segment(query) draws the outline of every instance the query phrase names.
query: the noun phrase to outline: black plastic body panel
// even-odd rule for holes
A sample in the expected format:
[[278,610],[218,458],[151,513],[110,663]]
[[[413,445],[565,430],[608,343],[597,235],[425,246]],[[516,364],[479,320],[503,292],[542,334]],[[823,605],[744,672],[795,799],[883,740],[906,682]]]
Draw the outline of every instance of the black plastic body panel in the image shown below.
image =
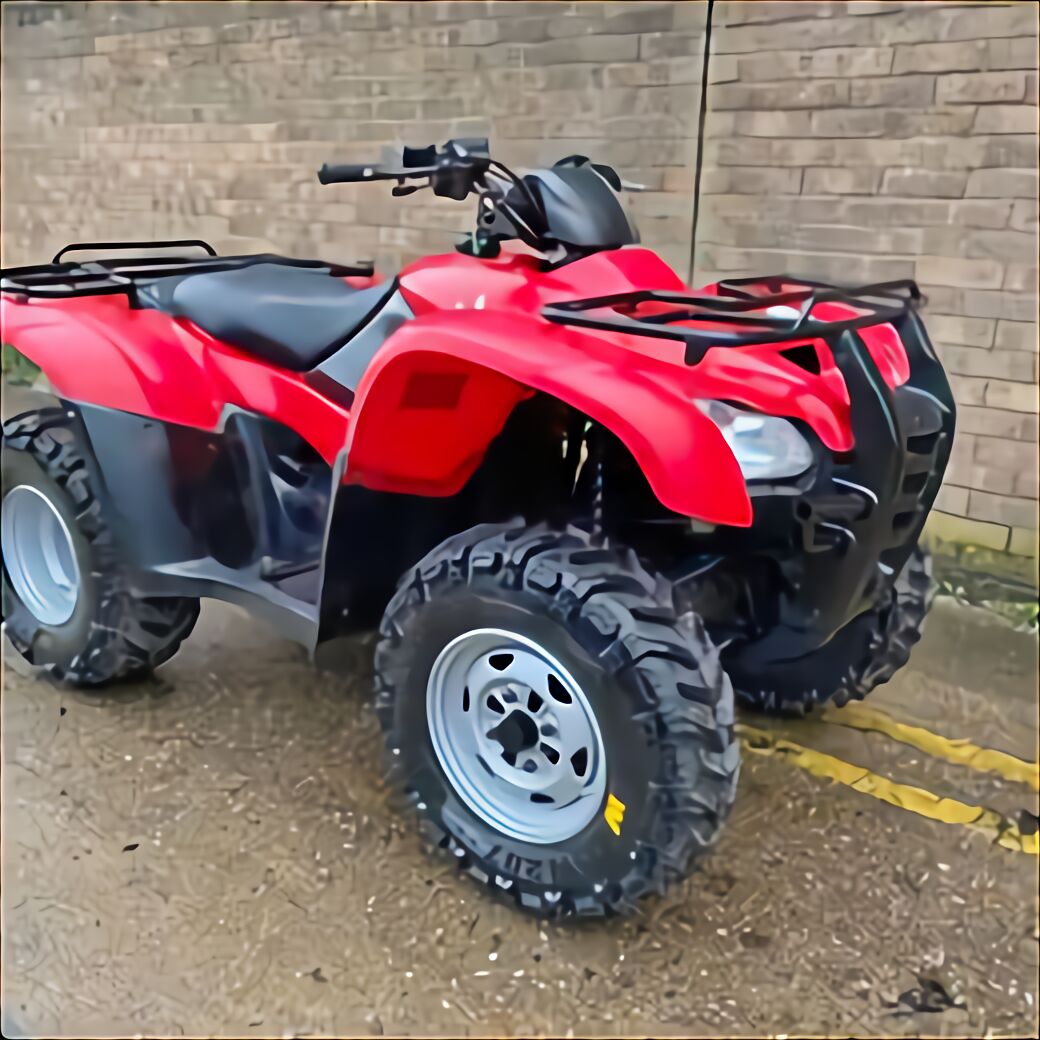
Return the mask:
[[[910,311],[893,321],[910,361],[910,381],[894,389],[888,388],[861,337],[849,329],[827,339],[850,393],[854,448],[848,455],[834,456],[816,441],[818,462],[811,486],[794,496],[769,495],[754,498],[756,519],[752,529],[738,537],[744,551],[771,557],[779,573],[778,599],[762,627],[763,632],[727,657],[736,682],[743,673],[767,675],[770,663],[794,660],[826,647],[836,634],[882,600],[916,544],[943,477],[952,446],[956,408],[949,383],[918,316]],[[723,537],[716,546],[724,556],[739,550]]]
[[317,639],[326,545],[335,474],[294,432],[266,418],[230,410],[220,431],[206,432],[95,406],[65,403],[80,418],[105,490],[107,509],[134,592],[144,596],[207,596],[236,603],[269,619],[285,636],[313,648]]

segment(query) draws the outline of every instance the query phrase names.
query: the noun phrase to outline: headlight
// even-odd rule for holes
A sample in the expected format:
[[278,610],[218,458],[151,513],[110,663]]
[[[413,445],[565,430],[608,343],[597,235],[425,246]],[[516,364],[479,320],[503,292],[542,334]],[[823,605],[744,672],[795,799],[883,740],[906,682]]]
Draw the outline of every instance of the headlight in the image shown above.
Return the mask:
[[792,423],[782,418],[737,408],[716,400],[698,399],[694,403],[719,429],[735,457],[746,480],[793,477],[803,473],[813,463],[813,453],[809,444]]

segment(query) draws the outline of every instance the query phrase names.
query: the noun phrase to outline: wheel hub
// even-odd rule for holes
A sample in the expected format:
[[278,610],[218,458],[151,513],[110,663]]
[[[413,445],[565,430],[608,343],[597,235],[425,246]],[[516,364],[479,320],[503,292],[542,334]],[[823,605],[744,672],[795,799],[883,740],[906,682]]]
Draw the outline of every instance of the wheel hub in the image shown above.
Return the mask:
[[63,625],[73,616],[79,596],[80,578],[71,532],[55,506],[43,492],[29,485],[17,485],[3,499],[2,531],[3,559],[13,588],[20,600],[40,623],[51,626]]
[[516,754],[534,747],[538,741],[539,731],[537,724],[529,714],[519,709],[513,711],[501,724],[493,728],[487,735],[501,744],[503,751],[503,757],[511,756],[515,759]]
[[479,629],[460,635],[442,650],[431,670],[427,688],[427,710],[432,746],[449,783],[472,811],[505,835],[534,843],[552,843],[568,839],[588,824],[600,807],[606,788],[606,768],[602,740],[592,707],[571,674],[548,650],[524,636],[503,630]]

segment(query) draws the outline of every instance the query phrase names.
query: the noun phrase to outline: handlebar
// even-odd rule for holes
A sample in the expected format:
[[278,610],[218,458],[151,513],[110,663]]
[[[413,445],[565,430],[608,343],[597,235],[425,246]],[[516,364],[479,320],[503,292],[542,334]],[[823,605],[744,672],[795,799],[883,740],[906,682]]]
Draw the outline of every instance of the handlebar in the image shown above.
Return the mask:
[[439,149],[434,145],[416,148],[405,146],[399,155],[390,154],[383,163],[323,164],[317,175],[321,184],[397,181],[392,193],[395,197],[407,195],[428,186],[435,195],[461,201],[472,195],[479,195],[478,221],[479,231],[487,241],[517,238],[535,249],[554,248],[558,244],[552,231],[543,192],[574,194],[560,178],[569,168],[587,167],[616,192],[632,186],[625,184],[611,167],[590,162],[585,156],[575,155],[561,160],[550,170],[534,171],[521,177],[490,156],[487,139],[452,139]]
[[406,167],[393,168],[372,164],[323,164],[318,173],[318,181],[324,185],[335,183],[346,183],[383,180],[402,180],[406,178],[427,177],[437,172],[437,167],[426,167],[422,168]]
[[382,180],[391,179],[390,174],[384,172],[369,164],[323,164],[317,174],[319,182],[324,185],[335,183],[342,183],[357,182],[365,180]]
[[376,163],[323,165],[318,172],[318,181],[323,184],[395,180],[401,182],[407,179],[428,179],[435,194],[462,200],[479,186],[491,163],[487,139],[458,139],[448,141],[441,152],[433,146],[425,148],[404,148],[399,163],[381,164]]

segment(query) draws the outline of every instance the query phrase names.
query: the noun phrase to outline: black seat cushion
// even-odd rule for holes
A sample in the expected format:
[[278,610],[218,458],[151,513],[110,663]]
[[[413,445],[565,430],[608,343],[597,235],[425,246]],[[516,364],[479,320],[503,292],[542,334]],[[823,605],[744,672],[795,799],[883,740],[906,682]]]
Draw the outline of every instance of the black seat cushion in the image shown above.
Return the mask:
[[299,268],[273,263],[259,263],[235,269],[161,278],[139,291],[140,302],[176,317],[186,317],[214,337],[284,368],[303,371],[312,368],[341,346],[375,313],[395,288],[393,280],[360,290],[320,269]]

